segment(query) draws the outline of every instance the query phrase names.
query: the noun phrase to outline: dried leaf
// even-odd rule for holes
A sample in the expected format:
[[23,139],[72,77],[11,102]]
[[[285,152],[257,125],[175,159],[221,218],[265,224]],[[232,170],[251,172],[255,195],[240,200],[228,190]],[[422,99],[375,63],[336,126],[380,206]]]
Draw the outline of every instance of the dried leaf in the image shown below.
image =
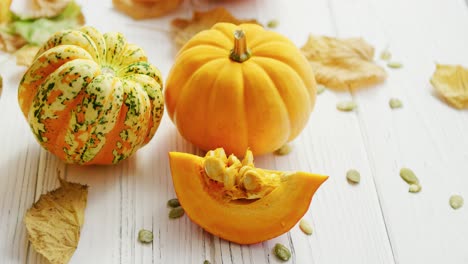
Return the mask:
[[328,37],[315,36],[311,35],[306,43],[301,49],[303,53],[310,62],[314,71],[317,82],[334,89],[359,88],[379,83],[383,81],[387,77],[385,70],[373,62],[374,48],[362,39],[358,38],[339,39]]
[[159,1],[143,0],[113,0],[113,4],[115,8],[128,15],[134,19],[143,19],[159,17],[164,15],[172,11],[178,7],[184,1],[180,0],[163,0]]
[[22,48],[15,52],[16,60],[16,64],[19,65],[29,67],[32,63],[34,59],[35,55],[36,55],[40,48],[39,46],[31,45],[26,45],[22,47]]
[[436,69],[430,81],[433,86],[438,93],[450,104],[455,107],[459,109],[468,108],[468,69],[465,68],[459,65],[445,65],[437,64]]
[[39,199],[27,212],[24,220],[28,234],[29,240],[36,251],[42,255],[53,264],[58,264],[67,263],[73,254],[77,247],[80,236],[80,229],[84,221],[84,213],[87,201],[88,187],[77,183],[70,183],[60,179],[61,187],[55,190],[41,196]]
[[0,0],[0,24],[7,23],[11,19],[11,15],[10,8],[12,0]]
[[14,52],[23,46],[27,43],[25,39],[18,34],[8,32],[11,31],[5,26],[0,26],[0,50],[11,53]]
[[235,24],[247,23],[251,23],[260,24],[257,20],[253,19],[239,19],[232,15],[229,11],[222,7],[218,7],[205,12],[201,11],[194,11],[193,16],[191,20],[179,18],[172,20],[171,26],[172,24],[173,39],[178,47],[182,46],[197,33],[203,30],[211,28],[215,24],[219,22],[227,22]]
[[27,1],[23,1],[24,6],[23,6],[21,14],[18,15],[22,19],[26,19],[47,18],[54,17],[60,14],[67,6],[72,0],[29,0]]

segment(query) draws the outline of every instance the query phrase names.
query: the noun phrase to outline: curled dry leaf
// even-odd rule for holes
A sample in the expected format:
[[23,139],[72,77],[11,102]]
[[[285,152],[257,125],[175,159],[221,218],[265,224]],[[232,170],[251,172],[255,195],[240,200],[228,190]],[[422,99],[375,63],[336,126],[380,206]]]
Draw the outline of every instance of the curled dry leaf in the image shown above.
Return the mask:
[[177,46],[181,47],[190,39],[196,34],[200,31],[211,28],[215,24],[219,22],[227,22],[235,24],[249,23],[260,24],[257,20],[253,19],[239,19],[232,15],[229,11],[222,7],[218,7],[204,12],[202,11],[194,11],[192,19],[185,19],[179,18],[172,20],[171,26],[172,26],[173,39]]
[[15,52],[17,66],[18,65],[29,67],[32,63],[34,59],[35,55],[36,55],[40,48],[39,46],[31,45],[25,45],[20,49]]
[[19,16],[23,19],[49,18],[59,15],[67,6],[72,0],[28,0],[26,1],[22,1],[22,5],[23,4],[21,13]]
[[459,65],[445,65],[437,64],[436,69],[430,81],[433,86],[438,93],[451,105],[459,109],[468,108],[468,69],[465,68]]
[[361,38],[356,38],[340,39],[329,37],[311,35],[306,43],[301,49],[303,53],[310,62],[314,70],[317,82],[334,89],[359,88],[379,83],[385,80],[387,75],[384,69],[373,62],[374,48]]
[[134,19],[143,19],[159,17],[168,13],[176,9],[184,1],[180,0],[113,0],[113,4],[115,8],[133,18]]
[[10,7],[12,0],[1,0],[0,3],[0,25],[4,23],[8,23],[11,18]]
[[88,187],[80,184],[67,182],[64,180],[60,179],[61,186],[57,189],[41,196],[39,199],[27,212],[24,220],[28,234],[29,240],[36,251],[42,255],[53,264],[58,264],[67,263],[75,251],[77,247],[80,236],[80,229],[84,221],[84,213],[87,201]]

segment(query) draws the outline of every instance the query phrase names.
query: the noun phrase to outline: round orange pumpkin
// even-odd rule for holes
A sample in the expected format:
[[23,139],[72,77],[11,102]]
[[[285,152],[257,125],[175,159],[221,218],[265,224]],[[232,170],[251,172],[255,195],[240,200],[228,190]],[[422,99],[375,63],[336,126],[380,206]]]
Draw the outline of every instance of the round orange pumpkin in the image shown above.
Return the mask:
[[258,25],[250,24],[242,24],[238,26],[228,23],[218,23],[208,30],[200,32],[184,45],[178,54],[174,65],[169,74],[165,91],[166,108],[169,115],[183,137],[190,142],[204,150],[222,147],[228,152],[240,156],[249,147],[254,154],[262,154],[274,151],[297,136],[305,126],[315,103],[316,91],[316,84],[311,66],[295,45],[285,37],[277,33],[269,31]]
[[67,30],[54,34],[40,49],[34,61],[20,82],[18,97],[20,107],[39,143],[46,149],[68,163],[87,164],[113,164],[127,158],[150,140],[156,132],[163,114],[164,104],[162,92],[162,80],[159,70],[148,62],[144,51],[138,46],[127,43],[123,35],[119,33],[107,33],[103,35],[91,27],[84,27],[78,30]]

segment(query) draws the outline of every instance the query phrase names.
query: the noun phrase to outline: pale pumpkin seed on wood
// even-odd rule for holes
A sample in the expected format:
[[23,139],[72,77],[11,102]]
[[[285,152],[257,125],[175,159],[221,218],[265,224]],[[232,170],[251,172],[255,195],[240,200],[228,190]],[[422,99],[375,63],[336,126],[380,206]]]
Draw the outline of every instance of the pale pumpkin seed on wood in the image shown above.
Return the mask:
[[401,178],[406,182],[409,184],[418,184],[419,182],[419,180],[415,174],[411,169],[407,168],[401,168],[400,173]]
[[316,90],[316,94],[318,95],[322,93],[326,90],[326,87],[325,86],[321,84],[317,84]]
[[274,151],[274,154],[277,155],[285,155],[289,154],[292,150],[292,146],[288,144],[286,144],[284,145],[278,149]]
[[401,108],[403,105],[401,101],[402,100],[400,100],[396,98],[392,98],[389,100],[389,104],[390,108],[394,109],[399,108]]
[[287,261],[290,259],[291,255],[291,253],[289,249],[283,245],[279,243],[277,243],[274,248],[274,252],[277,258],[283,261]]
[[169,214],[169,218],[174,219],[182,217],[184,214],[184,210],[183,208],[179,206],[180,207],[176,207],[170,210]]
[[270,28],[276,28],[279,24],[278,20],[274,19],[272,20],[271,20],[267,23],[267,27]]
[[138,240],[142,243],[151,243],[153,240],[153,233],[151,231],[143,229],[141,229],[138,234]]
[[391,61],[387,63],[387,65],[389,68],[398,69],[403,67],[403,64],[399,62],[393,61]]
[[346,175],[347,180],[351,183],[352,183],[356,184],[360,182],[360,174],[357,170],[351,169],[350,171],[349,169]]
[[357,107],[357,104],[355,102],[351,101],[340,101],[342,102],[338,102],[336,106],[337,110],[343,111],[347,112],[352,111]]
[[422,188],[421,185],[417,184],[410,184],[409,187],[409,192],[413,193],[417,193],[421,191]]
[[389,61],[392,57],[392,54],[386,49],[387,50],[383,50],[380,55],[380,59],[385,61]]
[[167,205],[172,208],[175,208],[180,206],[180,203],[178,199],[177,198],[173,198],[173,199],[168,200]]
[[449,203],[452,208],[456,210],[462,207],[464,203],[464,200],[462,196],[460,195],[452,195],[449,200]]
[[313,232],[313,230],[310,224],[307,220],[303,219],[302,218],[299,224],[299,226],[302,231],[303,232],[308,235],[311,235]]

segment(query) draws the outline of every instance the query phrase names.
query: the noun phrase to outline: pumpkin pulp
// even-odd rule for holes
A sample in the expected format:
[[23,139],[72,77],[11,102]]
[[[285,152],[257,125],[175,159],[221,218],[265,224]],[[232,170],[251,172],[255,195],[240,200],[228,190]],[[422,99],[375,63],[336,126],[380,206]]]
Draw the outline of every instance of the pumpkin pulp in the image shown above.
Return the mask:
[[[204,158],[185,153],[170,152],[169,157],[174,187],[180,202],[190,219],[212,234],[233,242],[241,244],[253,244],[276,237],[290,230],[308,210],[313,195],[318,188],[328,177],[319,175],[302,172],[287,173],[256,168],[251,164],[247,164],[249,159],[244,158],[242,166],[237,175],[234,188],[228,189],[225,182],[213,179],[209,176],[210,170],[206,168],[206,163],[213,154],[209,152]],[[260,178],[261,182],[256,189],[249,190],[242,171],[242,167],[250,167],[254,171],[264,175],[275,175],[270,179],[266,176]]]

